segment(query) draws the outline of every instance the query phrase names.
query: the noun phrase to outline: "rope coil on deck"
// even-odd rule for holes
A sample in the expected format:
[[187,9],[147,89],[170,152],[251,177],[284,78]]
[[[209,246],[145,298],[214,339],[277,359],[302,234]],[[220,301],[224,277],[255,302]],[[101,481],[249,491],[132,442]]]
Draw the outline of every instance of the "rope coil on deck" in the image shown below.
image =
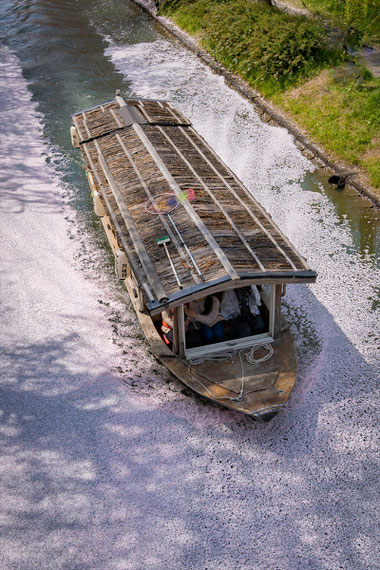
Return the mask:
[[[261,345],[256,345],[252,346],[250,350],[246,355],[246,359],[248,363],[252,364],[256,364],[264,362],[268,360],[273,356],[274,350],[271,344],[267,343],[269,344]],[[260,348],[263,348],[267,350],[267,354],[262,357],[258,359],[255,359],[254,356],[255,352]]]
[[[189,361],[190,363],[188,367],[189,373],[194,380],[199,383],[206,392],[211,395],[214,400],[225,400],[237,402],[243,401],[244,397],[245,378],[244,371],[244,367],[242,355],[247,349],[241,349],[238,351],[228,351],[202,357],[191,359]],[[238,353],[241,370],[241,387],[238,396],[233,397],[227,396],[216,396],[197,378],[192,374],[192,367],[207,361],[221,361],[232,360],[236,355]],[[253,345],[245,355],[247,362],[254,365],[267,361],[273,356],[274,350],[270,343],[260,345]],[[267,350],[267,353],[262,357],[258,359],[254,359],[254,354],[259,348],[263,348]],[[198,372],[195,373],[207,380],[209,379]]]

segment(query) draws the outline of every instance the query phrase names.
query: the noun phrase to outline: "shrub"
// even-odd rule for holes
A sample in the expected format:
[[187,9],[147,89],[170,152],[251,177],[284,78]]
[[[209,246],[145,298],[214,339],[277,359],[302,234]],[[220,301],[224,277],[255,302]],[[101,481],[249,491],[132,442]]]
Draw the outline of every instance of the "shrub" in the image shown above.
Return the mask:
[[327,18],[333,22],[335,26],[346,32],[346,36],[345,41],[349,44],[360,44],[361,41],[372,43],[380,43],[380,0],[302,0],[308,9],[325,19]]
[[232,71],[239,73],[266,96],[298,82],[301,78],[314,73],[337,58],[337,54],[328,47],[325,30],[319,22],[302,17],[286,14],[263,3],[256,3],[245,0],[166,0],[162,9],[176,20],[179,25],[191,33],[199,33],[202,45],[217,59]]

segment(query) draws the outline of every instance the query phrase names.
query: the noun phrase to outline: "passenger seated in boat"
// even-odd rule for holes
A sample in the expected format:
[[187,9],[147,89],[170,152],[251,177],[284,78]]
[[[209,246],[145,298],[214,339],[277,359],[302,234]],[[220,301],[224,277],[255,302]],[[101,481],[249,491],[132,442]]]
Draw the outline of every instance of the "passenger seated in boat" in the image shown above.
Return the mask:
[[[187,319],[191,323],[194,323],[195,329],[199,326],[202,339],[204,344],[208,344],[218,342],[222,342],[224,339],[224,328],[223,321],[224,319],[220,312],[220,300],[215,296],[209,296],[199,299],[190,303],[190,307],[185,307],[185,312]],[[191,325],[190,323],[189,330]]]
[[237,337],[241,338],[261,333],[266,331],[265,323],[260,313],[261,299],[258,288],[254,285],[236,289],[227,290],[223,292],[222,299],[220,307],[220,311],[223,317],[231,326]]
[[165,310],[161,313],[162,321],[161,328],[163,335],[164,342],[168,345],[171,345],[173,342],[173,312],[171,308],[169,311]]

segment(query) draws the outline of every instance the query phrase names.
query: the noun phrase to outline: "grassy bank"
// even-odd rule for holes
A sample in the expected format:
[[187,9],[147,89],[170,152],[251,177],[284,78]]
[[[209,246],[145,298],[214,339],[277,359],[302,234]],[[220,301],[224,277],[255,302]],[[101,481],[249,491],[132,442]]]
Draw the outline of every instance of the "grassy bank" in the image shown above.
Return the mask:
[[343,32],[348,34],[353,42],[360,42],[364,44],[376,44],[380,45],[380,0],[286,0],[289,4],[296,8],[303,9],[305,8],[315,15],[329,21]]
[[287,14],[263,3],[257,3],[246,0],[166,0],[161,8],[164,14],[170,16],[181,28],[198,37],[202,46],[227,68],[240,75],[267,97],[300,83],[328,65],[339,62],[342,56],[341,51],[329,48],[325,30],[320,22],[297,16]]
[[380,98],[380,80],[376,80],[366,71],[345,63],[343,49],[329,47],[326,30],[319,21],[295,15],[286,14],[263,3],[257,3],[246,0],[165,0],[160,12],[171,17],[179,27],[196,37],[201,45],[228,69],[244,78],[251,86],[289,115],[319,144],[335,159],[360,168],[368,185],[380,194],[379,154]]
[[371,186],[380,190],[380,81],[371,78],[363,79],[359,82],[355,77],[345,77],[344,80],[331,71],[325,71],[316,78],[311,80],[299,88],[287,91],[274,97],[274,102],[296,121],[311,137],[325,148],[334,159],[343,161],[363,169]]

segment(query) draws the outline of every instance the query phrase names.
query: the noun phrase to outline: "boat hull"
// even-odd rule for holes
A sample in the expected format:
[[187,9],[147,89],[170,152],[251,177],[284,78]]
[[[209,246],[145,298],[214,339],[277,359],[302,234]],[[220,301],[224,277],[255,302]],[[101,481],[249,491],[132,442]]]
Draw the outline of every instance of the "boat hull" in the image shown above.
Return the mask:
[[[138,310],[138,302],[133,293],[132,283],[127,278],[126,283],[127,289],[144,334],[151,347],[154,354],[178,379],[196,393],[220,405],[245,414],[260,422],[268,422],[284,408],[295,383],[297,370],[297,361],[295,343],[288,327],[283,329],[280,337],[272,344],[273,354],[269,360],[256,364],[248,363],[245,356],[250,349],[245,349],[222,361],[209,360],[196,365],[183,358],[178,357],[166,345],[158,332],[150,315]],[[267,354],[264,347],[256,351],[255,356],[259,357]],[[244,378],[242,390],[242,373]]]

